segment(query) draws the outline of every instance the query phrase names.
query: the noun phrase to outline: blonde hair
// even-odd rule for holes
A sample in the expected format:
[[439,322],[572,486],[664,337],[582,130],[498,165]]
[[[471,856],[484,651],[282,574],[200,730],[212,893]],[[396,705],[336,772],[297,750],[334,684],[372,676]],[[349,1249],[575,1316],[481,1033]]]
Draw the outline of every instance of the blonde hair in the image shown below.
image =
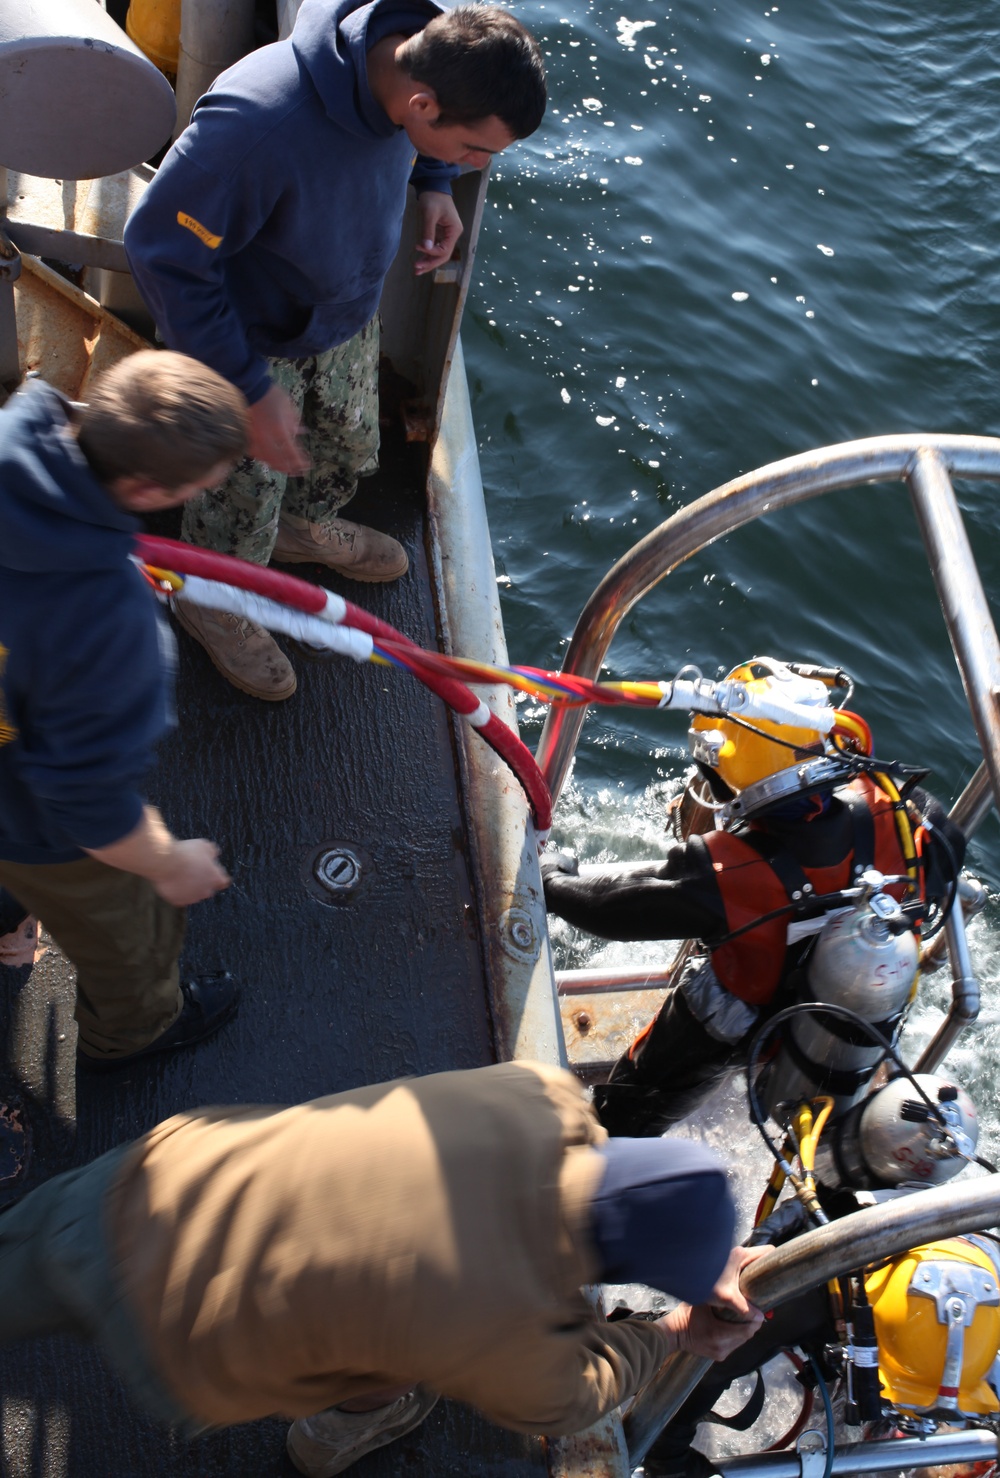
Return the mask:
[[107,485],[122,477],[141,477],[171,491],[197,480],[221,462],[233,462],[246,454],[249,433],[248,408],[243,394],[215,371],[188,356],[168,351],[143,350],[129,356],[104,373],[96,383],[79,422],[78,443],[92,470]]

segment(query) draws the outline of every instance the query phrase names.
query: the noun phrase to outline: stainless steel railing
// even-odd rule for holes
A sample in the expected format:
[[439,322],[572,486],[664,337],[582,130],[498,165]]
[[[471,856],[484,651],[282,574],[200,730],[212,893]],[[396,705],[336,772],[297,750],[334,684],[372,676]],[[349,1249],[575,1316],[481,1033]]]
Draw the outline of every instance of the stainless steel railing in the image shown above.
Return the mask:
[[[767,1253],[745,1270],[740,1285],[748,1298],[765,1311],[825,1282],[832,1277],[937,1238],[991,1228],[1000,1220],[1000,1184],[992,1176],[957,1185],[949,1184],[862,1210],[802,1235]],[[631,1468],[639,1467],[654,1439],[698,1384],[711,1362],[689,1354],[672,1355],[634,1401],[623,1420]]]
[[[681,509],[643,539],[611,569],[593,593],[577,623],[563,671],[595,679],[620,622],[637,601],[680,564],[711,543],[765,513],[773,513],[821,495],[863,483],[903,480],[909,485],[955,653],[969,699],[994,797],[1000,797],[1000,719],[995,700],[1000,681],[1000,647],[949,477],[1000,479],[1000,440],[992,438],[906,435],[857,441],[786,459],[731,481]],[[536,755],[554,798],[558,798],[572,761],[586,709],[555,707],[548,714]]]
[[[952,810],[952,817],[969,836],[994,805],[1000,806],[1000,643],[950,479],[1000,479],[1000,440],[992,438],[904,435],[848,443],[780,461],[722,486],[674,514],[616,563],[592,595],[578,621],[562,671],[595,679],[621,620],[651,588],[699,550],[752,520],[827,493],[865,483],[901,480],[907,484],[984,759]],[[746,1292],[765,1309],[834,1273],[915,1244],[935,1229],[946,1235],[995,1224],[1000,1208],[993,1186],[977,1182],[961,1187],[948,1186],[892,1206],[846,1218],[783,1247],[747,1271]],[[639,1466],[652,1441],[700,1379],[708,1362],[673,1356],[635,1400],[624,1421],[631,1467]],[[952,1007],[917,1066],[925,1072],[935,1067],[978,1010],[978,985],[972,971],[961,911],[957,906],[944,937],[952,973]],[[565,707],[549,710],[536,756],[554,799],[558,798],[572,763],[586,709]],[[652,984],[647,970],[630,982],[609,973],[561,972],[560,994]],[[857,1466],[851,1471],[873,1471],[880,1465],[873,1457],[871,1467]],[[769,1469],[758,1478],[779,1478]]]
[[[1000,645],[950,477],[1000,479],[1000,440],[992,438],[904,435],[846,443],[777,462],[732,481],[686,506],[643,539],[611,569],[592,595],[577,623],[563,671],[595,679],[622,618],[652,587],[705,546],[758,517],[827,493],[866,483],[901,479],[907,483],[983,755],[983,762],[952,809],[952,818],[970,836],[1000,796]],[[956,915],[925,961],[930,969],[946,947],[952,971],[952,1004],[947,1018],[917,1064],[922,1071],[931,1071],[978,1012],[978,985],[972,972],[962,917]],[[558,798],[572,762],[587,709],[553,707],[548,713],[536,756],[554,798]],[[656,984],[645,970],[630,980],[626,972],[599,982],[585,972],[559,972],[559,994],[568,995],[597,990],[623,990]]]
[[[832,1478],[854,1478],[858,1475],[887,1472],[894,1473],[960,1463],[968,1470],[972,1465],[994,1462],[998,1455],[998,1440],[995,1432],[981,1429],[969,1429],[962,1431],[949,1431],[926,1437],[908,1437],[848,1444],[834,1448],[831,1470]],[[825,1449],[809,1455],[802,1446],[797,1451],[767,1452],[752,1456],[716,1459],[715,1468],[720,1478],[808,1478],[808,1474],[821,1474],[824,1469]]]

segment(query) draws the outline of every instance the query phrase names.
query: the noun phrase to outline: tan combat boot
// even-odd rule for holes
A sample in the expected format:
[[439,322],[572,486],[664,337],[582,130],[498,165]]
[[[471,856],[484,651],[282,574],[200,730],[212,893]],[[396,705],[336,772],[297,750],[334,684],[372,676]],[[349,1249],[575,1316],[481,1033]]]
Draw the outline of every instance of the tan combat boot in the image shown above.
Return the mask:
[[399,578],[408,571],[408,558],[401,544],[391,537],[337,516],[320,525],[294,516],[284,515],[280,521],[272,558],[285,563],[312,562],[322,563],[355,580],[370,582],[388,582]]
[[248,618],[198,606],[179,597],[172,602],[173,614],[185,631],[203,646],[212,662],[223,676],[238,689],[264,701],[279,701],[289,698],[296,690],[297,682],[294,670],[270,634],[263,628]]
[[334,1406],[313,1416],[297,1419],[289,1429],[286,1444],[289,1457],[297,1470],[308,1478],[334,1478],[366,1454],[401,1438],[422,1423],[438,1400],[437,1394],[418,1386],[390,1404],[361,1412],[345,1411]]

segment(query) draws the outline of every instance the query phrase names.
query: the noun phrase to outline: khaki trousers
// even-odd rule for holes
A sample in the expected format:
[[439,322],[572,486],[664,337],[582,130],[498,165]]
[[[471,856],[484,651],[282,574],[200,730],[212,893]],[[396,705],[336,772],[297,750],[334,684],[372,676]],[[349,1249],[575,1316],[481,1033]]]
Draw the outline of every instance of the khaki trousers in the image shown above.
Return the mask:
[[78,1024],[80,1049],[88,1056],[115,1057],[139,1050],[165,1031],[179,1015],[183,1002],[179,986],[178,960],[185,931],[185,912],[163,901],[146,880],[87,857],[75,862],[52,864],[21,864],[0,859],[0,883],[31,913],[37,916],[77,971],[75,1017]]

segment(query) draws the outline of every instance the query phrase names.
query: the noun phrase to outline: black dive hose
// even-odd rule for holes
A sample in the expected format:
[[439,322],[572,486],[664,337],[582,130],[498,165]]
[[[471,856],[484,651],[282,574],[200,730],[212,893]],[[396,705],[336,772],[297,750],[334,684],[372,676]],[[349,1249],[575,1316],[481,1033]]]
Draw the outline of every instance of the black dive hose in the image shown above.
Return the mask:
[[[933,1102],[912,1071],[905,1063],[890,1040],[874,1025],[849,1008],[835,1003],[805,1002],[787,1007],[776,1013],[759,1028],[750,1044],[747,1063],[747,1084],[750,1115],[776,1163],[782,1163],[782,1156],[766,1127],[766,1117],[756,1091],[755,1079],[762,1054],[762,1045],[780,1025],[796,1016],[806,1014],[829,1014],[849,1022],[859,1028],[891,1058],[899,1073],[907,1078],[917,1095],[922,1099],[930,1114],[947,1133],[949,1126],[937,1104]],[[1000,1173],[996,1167],[981,1157],[973,1156],[974,1161],[992,1174]]]
[[[858,894],[855,889],[848,891],[837,891],[829,894],[812,896],[807,900],[788,903],[757,917],[757,918],[717,939],[705,940],[706,945],[713,951],[767,923],[792,913],[801,912],[806,906],[811,908],[815,905],[836,904],[848,905],[857,901]],[[816,918],[823,918],[820,913]]]
[[925,944],[932,939],[943,929],[949,918],[957,900],[960,874],[960,868],[954,848],[943,829],[936,826],[924,817],[921,822],[932,842],[942,848],[947,855],[950,871],[947,896],[944,904],[940,909],[936,909],[936,914],[929,927],[921,930],[921,943]]

